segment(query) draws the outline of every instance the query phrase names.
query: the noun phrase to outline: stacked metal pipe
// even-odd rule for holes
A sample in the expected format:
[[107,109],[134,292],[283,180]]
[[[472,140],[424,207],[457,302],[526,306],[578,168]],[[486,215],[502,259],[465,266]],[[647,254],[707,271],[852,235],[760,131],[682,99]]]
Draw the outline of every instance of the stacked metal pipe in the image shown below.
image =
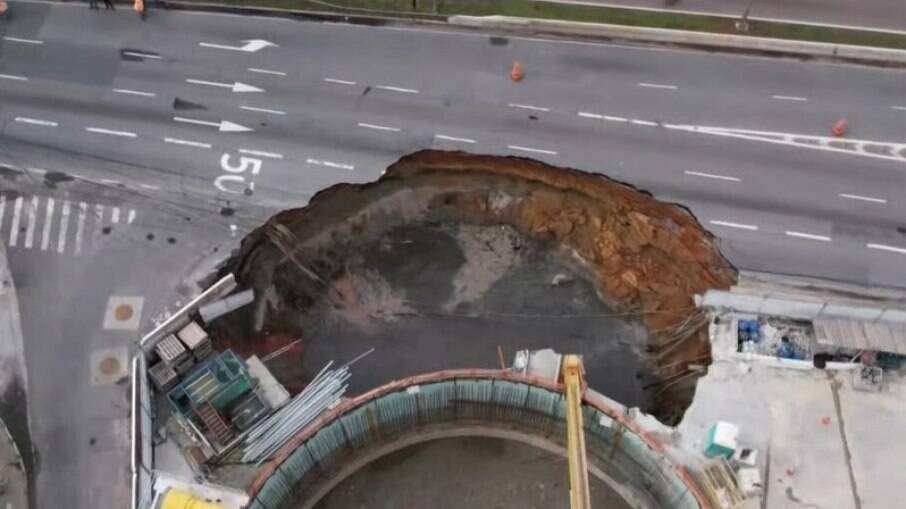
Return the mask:
[[334,362],[329,362],[306,388],[273,414],[260,422],[247,432],[243,452],[242,461],[247,463],[254,462],[259,465],[270,457],[294,435],[341,399],[345,393],[350,376],[349,363],[336,370],[329,370]]

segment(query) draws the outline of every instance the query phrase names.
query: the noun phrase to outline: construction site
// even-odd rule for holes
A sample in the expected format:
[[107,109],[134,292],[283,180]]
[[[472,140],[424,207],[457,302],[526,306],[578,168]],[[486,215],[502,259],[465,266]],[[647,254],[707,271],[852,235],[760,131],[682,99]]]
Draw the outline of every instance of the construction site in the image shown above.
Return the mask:
[[[896,401],[903,388],[901,361],[906,353],[906,302],[901,296],[759,274],[740,274],[723,258],[713,237],[686,208],[606,177],[519,158],[424,150],[400,159],[371,184],[341,184],[321,191],[304,207],[283,211],[250,233],[197,284],[201,293],[145,334],[133,371],[133,479],[136,508],[191,500],[213,507],[264,509],[367,507],[486,507],[623,508],[892,507],[895,474],[870,465],[875,442],[893,433],[906,412]],[[873,421],[882,428],[872,436],[852,433]]]

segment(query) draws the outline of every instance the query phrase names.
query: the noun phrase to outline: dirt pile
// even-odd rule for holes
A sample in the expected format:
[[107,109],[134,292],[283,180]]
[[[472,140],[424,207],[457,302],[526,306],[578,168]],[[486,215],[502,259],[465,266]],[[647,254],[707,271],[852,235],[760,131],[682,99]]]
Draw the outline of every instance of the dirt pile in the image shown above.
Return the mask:
[[[256,288],[256,305],[222,322],[220,332],[234,340],[280,331],[301,335],[312,326],[305,313],[326,301],[336,309],[348,309],[355,298],[345,265],[350,253],[404,225],[443,221],[485,227],[508,225],[501,234],[546,242],[564,252],[590,276],[601,300],[613,311],[639,317],[651,333],[647,361],[658,381],[653,386],[656,412],[667,421],[675,420],[690,400],[698,365],[707,364],[708,356],[704,318],[695,312],[692,296],[709,288],[727,288],[735,281],[735,271],[718,252],[711,237],[684,207],[655,200],[651,195],[605,177],[518,158],[467,155],[463,153],[424,151],[405,157],[390,167],[376,183],[334,186],[316,195],[307,207],[282,212],[248,236],[221,272],[233,271],[243,286]],[[461,275],[454,277],[455,294],[448,303],[448,310],[480,296],[507,268],[482,257],[464,261],[471,274],[486,274],[486,281],[465,281]],[[384,301],[395,302],[396,311],[407,309],[405,303],[389,296]],[[480,241],[491,247],[500,240],[492,237]],[[365,316],[379,317],[381,310],[372,308]]]

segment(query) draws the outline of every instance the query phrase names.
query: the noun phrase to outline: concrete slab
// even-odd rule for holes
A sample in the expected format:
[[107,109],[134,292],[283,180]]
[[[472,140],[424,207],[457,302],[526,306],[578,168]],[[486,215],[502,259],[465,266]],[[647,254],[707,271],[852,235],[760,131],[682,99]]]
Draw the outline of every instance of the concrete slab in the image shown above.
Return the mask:
[[139,325],[144,301],[144,297],[136,296],[111,296],[108,301],[105,311],[103,323],[104,330],[137,330]]

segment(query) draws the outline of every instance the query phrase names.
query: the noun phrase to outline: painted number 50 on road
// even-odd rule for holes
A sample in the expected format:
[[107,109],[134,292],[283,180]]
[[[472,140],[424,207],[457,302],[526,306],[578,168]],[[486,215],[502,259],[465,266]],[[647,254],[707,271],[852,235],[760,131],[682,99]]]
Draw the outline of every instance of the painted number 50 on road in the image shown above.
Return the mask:
[[226,193],[235,194],[250,194],[254,191],[255,179],[262,169],[263,161],[252,157],[242,156],[238,156],[228,153],[224,153],[220,160],[220,165],[224,173],[218,176],[214,181],[214,186],[219,190]]

